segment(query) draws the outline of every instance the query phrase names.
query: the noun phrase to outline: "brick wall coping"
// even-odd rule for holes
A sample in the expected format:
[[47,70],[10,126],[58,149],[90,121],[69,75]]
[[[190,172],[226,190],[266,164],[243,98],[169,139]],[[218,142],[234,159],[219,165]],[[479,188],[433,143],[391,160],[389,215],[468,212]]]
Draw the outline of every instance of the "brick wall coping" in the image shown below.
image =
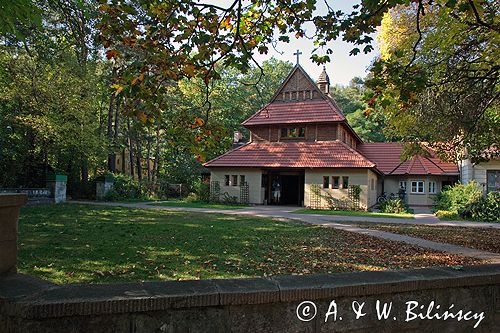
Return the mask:
[[0,193],[0,207],[13,207],[20,206],[24,205],[27,201],[27,195],[23,193]]
[[13,315],[24,318],[51,318],[67,316],[111,314],[165,310],[178,308],[271,303],[284,302],[297,302],[305,300],[330,299],[341,297],[353,297],[436,289],[456,288],[500,284],[500,264],[491,265],[468,266],[453,268],[436,268],[390,271],[344,273],[301,276],[278,276],[270,278],[230,279],[222,279],[191,281],[173,281],[111,284],[84,284],[58,285],[23,275],[0,278],[0,314]]

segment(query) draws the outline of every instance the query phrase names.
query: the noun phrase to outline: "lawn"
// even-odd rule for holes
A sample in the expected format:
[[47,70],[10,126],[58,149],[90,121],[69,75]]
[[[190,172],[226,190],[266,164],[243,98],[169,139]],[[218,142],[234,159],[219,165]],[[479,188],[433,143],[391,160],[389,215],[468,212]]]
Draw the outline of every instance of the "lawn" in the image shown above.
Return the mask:
[[167,201],[165,202],[151,203],[151,205],[160,206],[176,207],[189,208],[201,208],[214,209],[231,210],[243,208],[249,205],[238,204],[232,205],[225,204],[209,203],[197,202],[175,201]]
[[295,211],[293,213],[304,214],[311,214],[330,215],[353,216],[369,217],[382,218],[408,218],[413,219],[415,215],[408,213],[385,213],[377,212],[355,211],[329,210],[310,209],[303,208]]
[[302,274],[393,269],[482,263],[480,261],[353,233],[294,222],[283,222],[270,219],[187,212],[181,212],[70,204],[24,207],[20,216],[18,270],[22,273],[36,276],[59,283],[89,282],[94,283],[157,280],[200,279],[265,276],[281,274]]
[[414,225],[399,224],[359,223],[355,223],[365,228],[374,229],[426,239],[428,240],[453,244],[496,253],[500,253],[500,229],[444,226]]

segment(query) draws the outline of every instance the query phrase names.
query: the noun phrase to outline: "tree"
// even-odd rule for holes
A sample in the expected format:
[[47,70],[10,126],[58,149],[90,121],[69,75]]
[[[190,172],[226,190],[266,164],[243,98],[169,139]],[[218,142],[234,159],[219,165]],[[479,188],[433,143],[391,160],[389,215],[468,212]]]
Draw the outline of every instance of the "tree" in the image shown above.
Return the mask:
[[384,132],[386,124],[385,116],[380,112],[373,112],[367,111],[366,95],[372,92],[364,85],[364,80],[358,77],[354,77],[351,81],[349,85],[345,87],[339,85],[332,87],[331,92],[332,97],[337,103],[343,112],[351,126],[362,139],[366,142],[383,142],[388,140]]
[[[380,34],[381,57],[372,66],[372,79],[367,82],[374,92],[370,102],[370,107],[382,109],[388,118],[389,132],[411,142],[424,142],[434,147],[443,156],[451,159],[468,157],[473,159],[495,157],[499,150],[489,149],[500,141],[499,87],[500,55],[497,45],[499,38],[494,19],[490,25],[484,22],[497,9],[493,8],[493,2],[486,1],[482,18],[477,24],[471,24],[469,16],[452,6],[434,6],[424,11],[418,4],[395,7],[385,16]],[[458,2],[457,6],[469,6],[474,9],[474,2]],[[419,24],[416,31],[412,26],[416,19]],[[491,152],[490,156],[484,152]]]

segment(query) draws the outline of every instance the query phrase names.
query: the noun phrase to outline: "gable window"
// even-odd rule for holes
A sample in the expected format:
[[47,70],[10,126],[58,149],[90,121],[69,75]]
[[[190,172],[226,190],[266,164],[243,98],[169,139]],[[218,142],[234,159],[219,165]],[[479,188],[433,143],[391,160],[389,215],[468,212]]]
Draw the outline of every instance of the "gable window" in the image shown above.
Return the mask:
[[328,189],[329,187],[329,177],[327,176],[323,176],[323,187],[324,189]]
[[434,181],[429,181],[428,184],[428,193],[434,194],[435,192],[436,194],[436,182]]
[[245,175],[240,175],[240,185],[245,185],[246,181],[246,179]]
[[230,184],[230,176],[228,175],[223,176],[225,177],[225,186],[229,186]]
[[238,176],[236,175],[232,175],[232,181],[231,185],[233,186],[237,186],[238,182]]
[[295,127],[291,128],[281,128],[280,133],[281,138],[301,138],[305,137],[305,128],[303,127]]
[[488,170],[487,173],[487,192],[499,192],[500,190],[500,170]]
[[342,179],[342,188],[347,189],[349,185],[349,177],[347,176],[343,176]]
[[339,177],[337,176],[333,176],[332,179],[332,188],[335,189],[339,189]]
[[419,194],[424,193],[424,181],[412,181],[411,184],[411,193],[414,193]]

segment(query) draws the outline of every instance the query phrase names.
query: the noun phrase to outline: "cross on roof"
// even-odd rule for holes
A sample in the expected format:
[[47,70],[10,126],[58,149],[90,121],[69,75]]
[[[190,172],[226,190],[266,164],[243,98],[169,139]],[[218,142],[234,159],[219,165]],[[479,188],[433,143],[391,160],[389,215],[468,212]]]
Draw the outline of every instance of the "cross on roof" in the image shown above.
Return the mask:
[[299,64],[299,56],[303,53],[301,52],[298,50],[296,50],[298,51],[292,54],[296,55],[297,59],[297,64]]

